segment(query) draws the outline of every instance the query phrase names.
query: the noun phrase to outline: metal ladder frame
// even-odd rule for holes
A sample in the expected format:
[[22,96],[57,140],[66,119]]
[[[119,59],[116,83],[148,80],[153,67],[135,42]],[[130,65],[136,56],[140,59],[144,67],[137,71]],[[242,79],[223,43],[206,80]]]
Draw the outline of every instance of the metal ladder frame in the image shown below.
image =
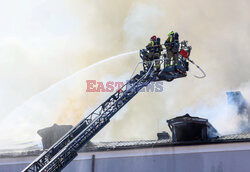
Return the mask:
[[150,82],[154,80],[156,76],[152,76],[153,71],[152,66],[154,66],[154,61],[149,69],[146,73],[141,72],[141,74],[135,76],[131,79],[123,86],[103,103],[99,106],[90,114],[80,122],[68,132],[58,141],[54,145],[44,152],[21,172],[50,172],[61,171],[65,167],[77,156],[77,152],[106,125],[115,114],[127,103],[144,87],[146,87]]

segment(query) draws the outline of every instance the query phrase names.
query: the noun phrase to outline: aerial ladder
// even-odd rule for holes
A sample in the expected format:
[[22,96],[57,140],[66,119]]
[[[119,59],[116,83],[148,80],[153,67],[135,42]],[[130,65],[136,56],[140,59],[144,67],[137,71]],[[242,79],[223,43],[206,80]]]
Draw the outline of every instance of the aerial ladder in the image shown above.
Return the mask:
[[[161,81],[162,80],[171,81],[176,78],[185,77],[188,69],[188,61],[178,54],[179,58],[178,64],[175,68],[171,67],[166,68],[164,64],[161,71],[156,71],[154,68],[156,60],[150,62],[149,66],[146,56],[146,50],[140,50],[140,56],[143,61],[144,70],[140,71],[140,73],[134,76],[136,69],[134,71],[132,75],[130,80],[91,113],[87,117],[83,119],[74,127],[69,131],[60,139],[47,150],[46,150],[37,158],[21,172],[56,172],[60,171],[64,168],[77,156],[77,152],[106,125],[109,123],[111,118],[125,105],[143,88],[147,86],[151,82]],[[187,46],[185,41],[180,44],[182,46],[181,48],[187,52],[188,55],[187,60],[189,56],[191,51],[191,46]],[[163,65],[165,60],[164,51],[160,59],[158,59]],[[137,64],[136,68],[139,66]]]

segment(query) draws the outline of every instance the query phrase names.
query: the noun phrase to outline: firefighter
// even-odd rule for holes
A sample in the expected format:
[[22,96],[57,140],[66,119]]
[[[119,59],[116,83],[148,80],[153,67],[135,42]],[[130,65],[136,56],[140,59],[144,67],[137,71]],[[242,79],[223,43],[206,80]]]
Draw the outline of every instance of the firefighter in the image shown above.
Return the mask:
[[170,63],[173,59],[173,65],[176,66],[177,66],[178,62],[178,57],[179,41],[179,36],[177,32],[171,31],[168,35],[168,37],[164,44],[166,48],[167,52],[167,61],[165,63],[165,67],[171,66],[170,65]]
[[159,58],[160,60],[161,51],[163,50],[160,43],[160,38],[157,38],[155,35],[150,38],[150,42],[146,47],[146,48],[149,52],[148,56],[149,58],[149,66],[151,66],[152,62],[152,60],[155,60],[155,64],[156,70],[160,70],[160,63]]

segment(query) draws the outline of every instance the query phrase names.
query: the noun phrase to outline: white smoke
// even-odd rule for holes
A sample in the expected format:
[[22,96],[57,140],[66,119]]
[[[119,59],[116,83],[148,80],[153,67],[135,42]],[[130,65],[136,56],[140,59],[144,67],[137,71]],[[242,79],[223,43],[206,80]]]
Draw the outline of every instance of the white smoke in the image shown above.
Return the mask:
[[[40,139],[36,132],[42,128],[53,125],[53,123],[66,124],[72,124],[74,125],[79,122],[82,118],[90,113],[98,105],[108,97],[111,93],[87,92],[86,81],[89,80],[93,80],[105,82],[106,81],[118,81],[126,82],[126,79],[130,77],[127,73],[128,69],[133,70],[132,66],[127,65],[138,51],[134,51],[132,52],[126,53],[109,58],[83,69],[71,76],[51,86],[47,89],[32,97],[22,105],[18,107],[7,116],[1,119],[0,124],[4,129],[0,131],[2,147],[12,144],[35,141]],[[120,68],[117,64],[122,62],[124,66]],[[126,112],[126,108],[119,113],[123,114]],[[118,71],[115,74],[107,71],[114,71],[112,70]],[[119,120],[119,116],[118,118],[114,118],[114,120]],[[100,75],[96,75],[97,72]],[[10,140],[7,143],[6,140]],[[103,71],[106,71],[104,74]]]
[[[207,72],[207,78],[198,80],[189,76],[169,83],[164,83],[164,91],[160,93],[140,93],[128,104],[125,115],[121,115],[114,123],[110,123],[107,128],[101,131],[97,138],[105,141],[104,135],[115,140],[150,139],[155,138],[157,131],[166,130],[165,120],[187,111],[191,108],[195,116],[207,116],[220,132],[225,133],[235,132],[238,124],[238,119],[233,117],[234,110],[227,110],[227,106],[221,98],[227,90],[240,90],[249,102],[249,67],[250,63],[248,46],[250,42],[249,15],[249,1],[245,0],[238,2],[224,0],[220,1],[213,0],[205,2],[197,0],[183,1],[185,0],[175,1],[166,0],[155,1],[149,0],[143,1],[137,0],[117,1],[113,0],[107,1],[54,0],[50,1],[41,0],[35,1],[27,0],[21,1],[13,0],[2,3],[0,7],[0,59],[1,63],[0,74],[0,107],[1,123],[8,128],[9,122],[14,119],[18,120],[23,127],[35,134],[37,128],[57,122],[74,124],[82,118],[81,114],[90,108],[88,103],[81,103],[87,100],[94,106],[101,102],[103,97],[91,94],[82,96],[77,90],[85,89],[82,82],[73,82],[67,83],[63,86],[67,91],[60,92],[60,87],[51,90],[50,94],[32,103],[30,107],[16,108],[25,102],[29,98],[82,68],[115,54],[142,48],[147,44],[149,37],[153,34],[160,36],[163,42],[170,30],[178,31],[181,39],[187,39],[193,47],[191,58],[200,65]],[[124,73],[133,71],[135,60],[139,60],[138,54],[124,61],[116,60],[100,70],[91,70],[91,78],[103,79],[112,78],[119,80],[119,76],[125,77]],[[30,139],[32,135],[16,137],[13,133],[2,133],[11,137],[23,140],[21,137]],[[40,114],[51,114],[49,120]],[[12,110],[20,113],[13,115],[9,115]],[[224,125],[224,121],[229,121],[230,125]],[[38,126],[32,128],[33,123]]]
[[211,98],[207,97],[203,98],[199,103],[193,106],[183,110],[179,115],[182,115],[186,113],[192,114],[194,116],[202,117],[208,119],[211,124],[216,128],[221,135],[231,134],[235,134],[241,132],[241,128],[240,125],[243,119],[238,115],[238,111],[237,107],[229,105],[227,101],[226,95],[227,94],[223,93],[221,94]]

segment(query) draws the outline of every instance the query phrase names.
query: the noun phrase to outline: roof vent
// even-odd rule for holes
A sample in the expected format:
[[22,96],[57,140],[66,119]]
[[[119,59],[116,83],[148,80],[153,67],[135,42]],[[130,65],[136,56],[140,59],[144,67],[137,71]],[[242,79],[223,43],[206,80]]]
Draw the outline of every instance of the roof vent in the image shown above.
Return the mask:
[[164,131],[160,133],[157,133],[158,140],[165,140],[170,139],[170,137],[169,133],[168,133]]

